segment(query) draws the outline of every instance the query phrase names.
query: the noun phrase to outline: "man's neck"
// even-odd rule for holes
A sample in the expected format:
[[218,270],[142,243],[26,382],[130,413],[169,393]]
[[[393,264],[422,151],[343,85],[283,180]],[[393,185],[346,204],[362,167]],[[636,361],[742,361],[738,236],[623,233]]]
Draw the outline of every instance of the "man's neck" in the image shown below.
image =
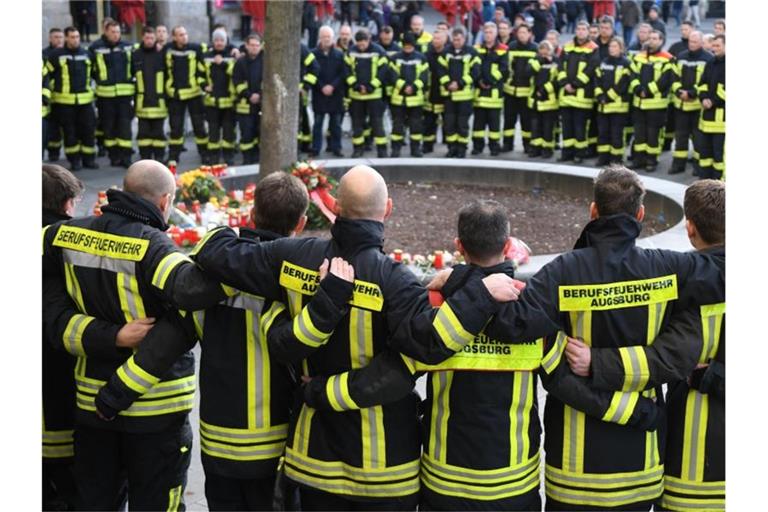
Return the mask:
[[465,252],[464,257],[467,264],[471,264],[483,268],[487,268],[502,264],[505,260],[504,254],[502,254],[485,259],[479,259],[473,258]]

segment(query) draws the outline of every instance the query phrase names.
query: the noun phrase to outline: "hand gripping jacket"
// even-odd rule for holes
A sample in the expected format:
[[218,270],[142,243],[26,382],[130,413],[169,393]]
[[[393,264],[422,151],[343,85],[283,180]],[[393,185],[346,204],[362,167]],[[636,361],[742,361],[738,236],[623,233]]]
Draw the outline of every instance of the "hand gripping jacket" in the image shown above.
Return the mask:
[[[561,107],[569,107],[585,109],[592,109],[594,100],[594,73],[599,64],[599,55],[597,51],[597,45],[591,40],[579,45],[575,39],[565,44],[560,60],[560,70],[558,75],[559,87],[559,101]],[[576,90],[572,93],[568,93],[565,89],[565,84],[569,84]]]
[[190,43],[181,48],[177,48],[174,42],[166,45],[164,49],[166,70],[166,92],[169,98],[186,100],[203,95],[202,87],[206,80],[203,56],[207,49],[204,44]]
[[74,105],[83,105],[92,103],[94,99],[94,93],[91,87],[91,75],[93,62],[88,52],[81,47],[71,51],[66,46],[51,52],[46,65],[50,74],[51,88],[51,102],[55,104]]
[[[205,83],[203,87],[212,86],[213,90],[205,93],[204,105],[221,109],[228,109],[234,107],[235,99],[235,88],[232,79],[233,72],[235,64],[235,58],[228,53],[226,48],[220,52],[212,48],[203,54],[203,62],[205,77]],[[217,56],[221,56],[221,63],[216,64],[214,60]]]
[[507,74],[508,78],[504,84],[504,92],[508,95],[516,97],[530,97],[532,93],[531,83],[532,71],[528,66],[529,60],[537,58],[537,45],[532,42],[525,44],[515,41],[510,47],[508,53]]
[[[391,104],[396,106],[417,107],[424,106],[425,90],[429,83],[429,66],[425,56],[422,54],[414,51],[409,54],[404,52],[400,52],[390,59],[390,65],[393,75],[394,83],[391,95]],[[413,87],[414,91],[411,95],[406,95],[404,90],[407,85]]]
[[[474,85],[478,78],[480,70],[480,61],[474,48],[470,46],[465,46],[458,50],[450,46],[445,53],[438,57],[438,62],[440,66],[440,80],[442,95],[453,102],[468,101],[474,99]],[[448,91],[447,86],[453,81],[457,82],[459,88],[454,91]]]
[[726,105],[725,82],[726,77],[725,66],[725,57],[721,58],[715,58],[706,65],[697,89],[701,99],[710,99],[714,105],[709,109],[702,109],[699,124],[699,128],[702,132],[709,133],[725,133],[725,115]]
[[629,88],[631,80],[630,61],[624,57],[617,58],[607,57],[598,67],[595,74],[595,98],[597,102],[597,111],[604,114],[621,113],[629,113],[631,94]]
[[[251,104],[249,100],[250,96],[255,93],[261,94],[262,88],[264,53],[263,49],[256,57],[252,59],[247,55],[243,56],[236,62],[233,73],[233,82],[236,93],[239,99],[236,106],[236,113],[248,115],[255,113],[260,109],[260,104]],[[241,143],[241,149],[245,149]]]
[[[356,45],[351,45],[345,57],[347,69],[347,76],[346,80],[349,96],[351,100],[363,101],[381,99],[387,82],[388,74],[388,60],[385,52],[380,46],[371,42],[365,51],[359,51]],[[366,93],[360,91],[361,85],[366,87]]]
[[132,70],[132,61],[133,45],[122,41],[112,44],[103,36],[89,47],[89,53],[94,64],[93,69],[93,77],[96,83],[95,93],[98,98],[110,98],[126,96],[133,96],[135,92]]
[[132,53],[132,73],[135,78],[136,84],[135,109],[137,118],[152,119],[162,119],[168,116],[165,95],[165,80],[166,74],[164,54],[154,48],[147,49],[141,46]]
[[[198,246],[196,261],[226,283],[246,292],[280,300],[288,307],[277,306],[267,314],[280,316],[274,320],[280,328],[268,337],[271,348],[275,337],[283,346],[295,345],[294,358],[305,357],[301,372],[308,377],[328,376],[364,367],[377,355],[389,350],[429,363],[440,362],[471,341],[498,307],[481,283],[477,282],[461,290],[436,311],[431,308],[424,290],[410,271],[381,252],[383,224],[373,221],[338,218],[332,229],[333,239],[284,239],[259,245],[238,240],[229,228],[214,230]],[[418,399],[412,395],[388,404],[362,408],[350,397],[349,382],[339,379],[329,383],[334,390],[334,411],[321,411],[304,405],[291,423],[285,457],[285,474],[300,485],[360,499],[410,496],[419,491],[420,434],[417,419]],[[326,317],[313,310],[312,303],[319,298],[317,269],[323,260],[335,256],[342,256],[355,267],[355,281],[351,299],[336,328],[329,327]]]
[[[506,48],[496,42],[493,48],[489,49],[484,46],[474,47],[479,59],[479,71],[474,94],[474,101],[473,106],[476,108],[484,108],[499,109],[503,108],[503,100],[502,93],[503,85],[507,79],[509,73]],[[487,89],[483,89],[480,84],[491,86]]]
[[528,64],[531,86],[530,84],[531,94],[528,98],[528,107],[533,110],[538,112],[557,110],[559,107],[557,97],[557,86],[558,64],[554,59],[549,61],[544,60],[538,57],[529,60]]
[[[685,112],[694,111],[700,111],[701,105],[697,87],[701,80],[706,64],[713,59],[713,55],[705,50],[701,49],[693,53],[687,50],[680,53],[675,60],[673,67],[675,74],[674,81],[671,88],[672,100],[674,107]],[[683,102],[679,95],[684,91],[688,94],[689,100]]]
[[[572,505],[612,507],[654,500],[661,495],[663,469],[658,432],[641,418],[637,428],[633,426],[638,407],[646,407],[654,397],[662,408],[660,389],[647,388],[647,375],[642,364],[642,347],[651,344],[667,322],[672,310],[717,300],[724,287],[724,275],[716,258],[705,254],[642,249],[634,246],[641,227],[635,219],[624,214],[599,217],[589,223],[577,242],[575,250],[562,255],[546,266],[530,280],[519,301],[503,305],[486,331],[489,336],[500,341],[524,340],[557,330],[563,331],[545,353],[542,363],[542,376],[550,393],[545,410],[546,493],[549,498]],[[606,407],[586,407],[565,395],[574,388],[564,379],[571,376],[563,356],[565,345],[564,334],[582,339],[592,347],[625,347],[627,357],[639,360],[624,390],[611,393]],[[547,330],[541,330],[542,316],[553,324]]]
[[[629,89],[633,91],[633,106],[641,110],[647,110],[666,109],[669,103],[669,94],[674,77],[674,72],[672,64],[673,56],[665,51],[658,51],[654,53],[644,51],[637,54],[632,61],[632,81]],[[640,96],[641,91],[645,93],[645,97]]]
[[[175,316],[169,312],[170,304],[187,309],[201,309],[220,299],[223,293],[219,284],[203,275],[187,257],[176,251],[172,243],[162,231],[166,226],[156,206],[132,194],[110,189],[108,193],[109,205],[104,207],[102,216],[77,219],[49,226],[43,232],[43,262],[44,280],[63,278],[67,293],[77,306],[77,314],[59,318],[52,331],[66,350],[77,357],[75,371],[77,422],[90,426],[133,432],[148,432],[161,430],[189,412],[194,404],[194,356],[188,352],[176,361],[163,361],[171,367],[169,371],[152,373],[153,367],[145,364],[129,351],[122,350],[114,357],[114,336],[109,347],[100,346],[95,336],[89,336],[89,328],[98,326],[93,317],[118,325],[138,318]],[[112,422],[106,423],[95,417],[95,396],[109,379],[116,381],[118,390],[139,399]],[[175,334],[158,325],[151,334],[171,338]]]

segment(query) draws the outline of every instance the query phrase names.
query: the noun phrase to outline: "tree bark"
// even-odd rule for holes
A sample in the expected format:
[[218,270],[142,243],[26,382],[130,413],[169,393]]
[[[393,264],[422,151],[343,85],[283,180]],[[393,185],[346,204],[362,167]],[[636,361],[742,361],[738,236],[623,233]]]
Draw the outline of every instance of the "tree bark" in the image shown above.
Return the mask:
[[299,112],[300,45],[302,2],[297,0],[267,1],[264,42],[265,63],[260,141],[260,178],[296,162]]

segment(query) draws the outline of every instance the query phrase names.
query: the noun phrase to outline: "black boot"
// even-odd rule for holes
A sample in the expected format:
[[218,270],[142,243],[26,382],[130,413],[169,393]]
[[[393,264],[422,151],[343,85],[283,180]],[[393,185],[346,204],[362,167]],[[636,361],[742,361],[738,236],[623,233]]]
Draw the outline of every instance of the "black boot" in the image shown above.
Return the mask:
[[541,155],[539,155],[543,158],[549,158],[553,157],[554,151],[553,153],[553,149],[549,148],[545,148],[541,150]]
[[428,154],[433,152],[434,150],[434,143],[432,142],[424,142],[422,146],[422,153],[424,154]]
[[233,150],[229,149],[226,149],[222,151],[224,163],[229,166],[234,165],[234,154]]
[[542,151],[541,147],[537,146],[531,146],[529,150],[528,155],[533,158],[541,156],[542,152]]
[[596,162],[596,166],[598,167],[602,167],[608,164],[609,162],[610,157],[609,153],[601,153],[598,157]]
[[48,162],[52,162],[51,163],[59,161],[60,157],[60,153],[59,149],[53,150],[48,149]]
[[97,163],[95,161],[95,156],[93,155],[86,155],[84,156],[83,157],[83,167],[87,168],[88,169],[98,169],[99,167]]
[[513,151],[514,147],[514,142],[511,140],[504,140],[501,150],[504,153]]
[[450,158],[455,158],[456,156],[456,145],[453,143],[449,143],[448,146],[448,151],[445,156],[445,157]]
[[418,142],[411,142],[411,146],[410,153],[412,157],[414,157],[418,158],[423,157],[423,153],[421,149],[421,144]]
[[77,171],[82,169],[82,167],[81,160],[79,156],[70,156],[72,157],[67,157],[71,171]]
[[107,150],[103,145],[99,145],[98,148],[97,155],[98,157],[102,157],[107,156]]
[[564,148],[561,153],[561,156],[556,161],[563,162],[569,161],[574,159],[574,152],[572,148]]
[[387,158],[387,146],[385,145],[377,145],[377,157],[380,158]]
[[670,168],[667,173],[671,175],[678,174],[685,172],[686,160],[681,158],[674,158]]
[[636,152],[634,157],[633,164],[634,169],[641,169],[645,167],[646,163],[645,153],[640,152]]
[[395,158],[399,158],[401,155],[401,147],[399,143],[393,143],[392,146],[390,157]]
[[457,145],[457,148],[455,157],[458,158],[462,158],[460,159],[466,158],[466,154],[467,148],[465,145],[461,144],[462,145]]
[[356,145],[358,146],[354,146],[354,148],[353,153],[351,157],[354,158],[362,158],[364,154],[363,146],[362,146]]
[[489,143],[489,147],[491,156],[497,156],[501,153],[501,148],[498,142],[499,141],[492,141]]

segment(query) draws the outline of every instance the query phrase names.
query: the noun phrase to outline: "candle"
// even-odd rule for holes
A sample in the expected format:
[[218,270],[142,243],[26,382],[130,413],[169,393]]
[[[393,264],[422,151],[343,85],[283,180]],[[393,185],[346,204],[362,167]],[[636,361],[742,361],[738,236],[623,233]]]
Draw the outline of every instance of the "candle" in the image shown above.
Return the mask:
[[395,261],[400,262],[402,261],[402,257],[403,251],[399,249],[395,249],[394,252],[394,259]]
[[434,256],[434,260],[433,264],[434,268],[439,270],[443,268],[443,255],[442,251],[437,250],[439,251],[435,251]]

